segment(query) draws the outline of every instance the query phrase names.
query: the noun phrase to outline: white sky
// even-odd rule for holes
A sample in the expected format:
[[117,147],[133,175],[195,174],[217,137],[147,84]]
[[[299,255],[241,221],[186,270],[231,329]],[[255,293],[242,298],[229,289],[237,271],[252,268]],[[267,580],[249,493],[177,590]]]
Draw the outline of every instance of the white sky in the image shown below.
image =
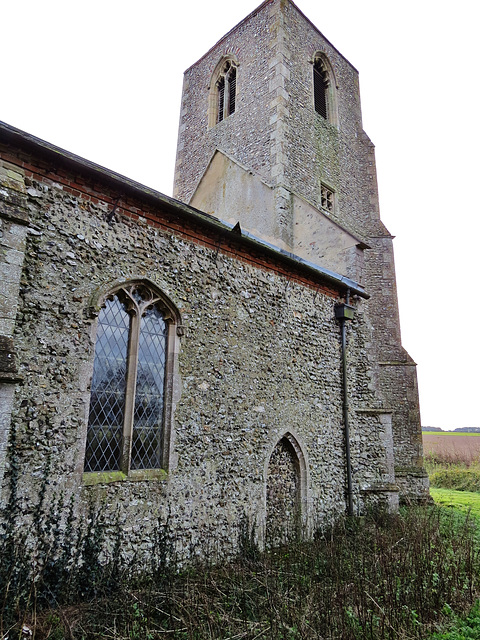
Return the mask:
[[[298,0],[298,6],[360,72],[364,128],[375,144],[382,219],[396,239],[395,246],[403,342],[417,364],[423,425],[444,427],[480,426],[477,408],[479,348],[477,272],[479,220],[480,89],[478,43],[478,19],[475,0]],[[162,0],[84,0],[78,3],[61,0],[2,2],[0,119],[8,123],[171,196],[183,71],[259,4],[260,0],[229,2],[222,0],[185,0],[173,3]]]

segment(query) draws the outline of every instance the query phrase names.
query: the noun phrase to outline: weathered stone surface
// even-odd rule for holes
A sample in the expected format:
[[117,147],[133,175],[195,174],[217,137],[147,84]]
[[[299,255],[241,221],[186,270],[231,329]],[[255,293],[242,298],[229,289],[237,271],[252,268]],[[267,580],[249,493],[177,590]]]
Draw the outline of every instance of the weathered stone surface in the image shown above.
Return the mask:
[[[273,0],[248,16],[185,72],[174,192],[176,197],[202,205],[215,202],[220,212],[241,211],[241,227],[268,240],[276,233],[278,246],[287,246],[296,254],[362,282],[371,297],[365,308],[365,320],[374,338],[366,345],[373,370],[372,389],[376,389],[378,407],[391,412],[396,471],[404,499],[425,495],[425,489],[415,365],[401,344],[392,238],[380,221],[374,147],[362,127],[358,72],[292,2]],[[279,193],[275,205],[265,209],[264,197],[258,198],[259,210],[250,204],[242,210],[238,176],[227,188],[229,197],[221,207],[224,186],[220,179],[215,182],[211,162],[217,149]],[[220,58],[235,54],[238,63],[236,112],[209,128],[205,108],[213,71]],[[334,96],[327,120],[315,111],[313,91],[313,62],[319,55],[330,68],[330,86]],[[335,195],[335,205],[327,212],[322,204],[321,189],[326,185]]]
[[[234,551],[241,522],[253,523],[259,542],[280,542],[300,530],[307,535],[346,511],[346,484],[341,341],[334,305],[345,301],[349,287],[358,294],[349,299],[356,312],[346,331],[354,511],[361,514],[370,503],[397,508],[399,484],[406,499],[424,499],[428,493],[422,463],[415,365],[401,347],[391,238],[379,220],[373,147],[361,128],[357,72],[289,2],[273,0],[243,22],[185,74],[179,144],[176,194],[188,201],[218,147],[235,160],[219,168],[217,185],[233,171],[232,195],[241,199],[240,182],[247,191],[244,223],[254,222],[262,237],[285,249],[299,248],[318,268],[261,244],[187,206],[19,132],[0,126],[0,272],[0,334],[9,352],[15,351],[17,378],[0,385],[0,476],[2,504],[8,498],[9,456],[15,457],[21,471],[18,492],[26,520],[33,511],[47,466],[50,491],[74,496],[79,512],[91,501],[104,507],[108,535],[114,536],[113,523],[118,521],[128,539],[126,552],[149,553],[155,523],[169,521],[181,557],[212,547],[225,554]],[[141,282],[162,294],[176,319],[168,357],[168,381],[173,420],[163,469],[83,473],[98,314],[107,296],[121,286]],[[209,83],[214,70],[227,53],[238,61],[238,98],[236,111],[208,130]],[[336,80],[336,117],[326,123],[312,108],[311,84],[313,56],[322,51],[329,57]],[[211,205],[208,212],[234,222],[228,199],[207,193],[211,174],[198,192]],[[321,184],[336,192],[337,204],[328,214],[321,210]],[[363,288],[347,278],[363,277],[371,299],[363,299]],[[15,447],[7,448],[9,434],[15,433]],[[332,265],[341,270],[340,275],[324,270]],[[242,213],[240,200],[231,210]]]
[[[344,448],[339,330],[334,314],[335,292],[278,273],[277,267],[246,260],[206,242],[201,235],[189,236],[153,222],[151,206],[132,200],[117,213],[115,221],[107,221],[108,202],[116,200],[106,186],[103,202],[94,202],[86,187],[83,195],[72,198],[63,185],[42,184],[40,173],[29,180],[36,194],[27,194],[30,219],[22,268],[14,337],[19,371],[24,383],[16,389],[11,415],[17,438],[16,455],[23,471],[20,491],[26,506],[33,503],[48,457],[51,461],[51,487],[73,492],[80,501],[99,500],[120,519],[135,546],[148,549],[149,531],[158,518],[168,517],[185,555],[191,544],[201,545],[205,535],[213,536],[220,548],[233,548],[239,524],[245,516],[257,524],[260,539],[265,522],[267,470],[273,449],[286,433],[292,434],[308,467],[303,476],[302,517],[310,528],[345,511]],[[96,326],[95,300],[113,284],[143,277],[158,286],[179,309],[183,324],[174,401],[174,424],[167,475],[115,481],[100,477],[94,484],[84,482],[82,473]],[[356,509],[364,508],[362,489],[384,473],[389,448],[378,442],[377,419],[353,420],[353,457],[355,461]],[[366,343],[363,303],[357,302],[358,312],[350,333],[352,408],[374,401]],[[145,221],[128,216],[144,207]],[[2,424],[2,442],[6,441],[7,424]],[[157,219],[169,219],[159,209]]]

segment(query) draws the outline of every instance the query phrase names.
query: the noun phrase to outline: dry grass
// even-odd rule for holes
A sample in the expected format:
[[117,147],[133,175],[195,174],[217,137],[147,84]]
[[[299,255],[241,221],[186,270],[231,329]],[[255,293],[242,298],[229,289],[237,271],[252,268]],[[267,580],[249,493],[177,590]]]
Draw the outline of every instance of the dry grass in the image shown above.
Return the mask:
[[[447,602],[457,611],[466,610],[474,601],[480,568],[474,529],[469,521],[434,507],[404,511],[400,516],[372,515],[362,519],[347,519],[311,543],[298,543],[265,554],[246,544],[237,560],[227,565],[200,565],[183,573],[160,565],[154,574],[140,574],[133,568],[116,573],[123,578],[113,584],[108,566],[103,573],[94,573],[96,595],[84,600],[73,589],[62,605],[37,606],[32,599],[20,609],[12,610],[10,621],[3,619],[3,630],[14,627],[8,634],[10,638],[20,637],[20,628],[25,625],[34,632],[36,640],[98,640],[156,640],[162,638],[189,640],[225,639],[234,640],[328,640],[390,640],[401,638],[424,638]],[[49,584],[43,585],[40,574],[34,583],[37,594],[46,589],[42,602],[47,603]]]
[[473,465],[480,465],[480,437],[471,437],[478,434],[469,434],[463,435],[453,434],[423,433],[423,445],[425,460],[427,464],[433,464],[445,466],[451,465],[464,466],[469,467]]

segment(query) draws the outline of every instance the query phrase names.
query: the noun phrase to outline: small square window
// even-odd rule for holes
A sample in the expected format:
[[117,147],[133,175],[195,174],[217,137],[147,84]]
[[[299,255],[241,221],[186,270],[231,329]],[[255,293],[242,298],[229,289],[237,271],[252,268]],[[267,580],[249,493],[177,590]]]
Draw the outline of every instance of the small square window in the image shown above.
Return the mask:
[[335,195],[333,191],[329,188],[322,184],[321,187],[321,207],[325,210],[330,213],[334,211],[334,199]]

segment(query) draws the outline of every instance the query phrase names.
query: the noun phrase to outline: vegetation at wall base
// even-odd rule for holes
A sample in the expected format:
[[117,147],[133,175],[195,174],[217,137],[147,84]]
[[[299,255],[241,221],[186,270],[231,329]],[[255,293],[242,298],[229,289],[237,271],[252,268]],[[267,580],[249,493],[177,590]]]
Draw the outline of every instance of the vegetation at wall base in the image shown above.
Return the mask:
[[447,625],[448,629],[441,632],[435,633],[428,640],[478,640],[480,637],[480,601],[477,601],[473,608],[466,617],[460,617],[455,615],[451,609],[446,605],[443,612],[451,617],[451,623]]
[[254,545],[249,527],[245,527],[238,558],[227,564],[207,562],[181,569],[174,561],[175,536],[164,523],[158,527],[155,556],[148,567],[139,567],[136,561],[121,554],[126,544],[119,527],[116,548],[107,553],[102,544],[102,513],[91,510],[84,530],[67,523],[62,529],[55,520],[56,507],[51,514],[44,506],[36,511],[39,544],[30,551],[21,535],[5,533],[0,542],[1,557],[10,560],[0,566],[0,637],[21,638],[23,626],[39,640],[68,638],[72,640],[107,638],[122,640],[231,638],[288,640],[322,638],[349,640],[383,640],[403,637],[424,639],[440,619],[469,610],[477,594],[480,560],[475,540],[476,524],[470,517],[436,507],[411,508],[394,517],[380,512],[338,522],[333,528],[318,532],[315,540],[261,553]]

